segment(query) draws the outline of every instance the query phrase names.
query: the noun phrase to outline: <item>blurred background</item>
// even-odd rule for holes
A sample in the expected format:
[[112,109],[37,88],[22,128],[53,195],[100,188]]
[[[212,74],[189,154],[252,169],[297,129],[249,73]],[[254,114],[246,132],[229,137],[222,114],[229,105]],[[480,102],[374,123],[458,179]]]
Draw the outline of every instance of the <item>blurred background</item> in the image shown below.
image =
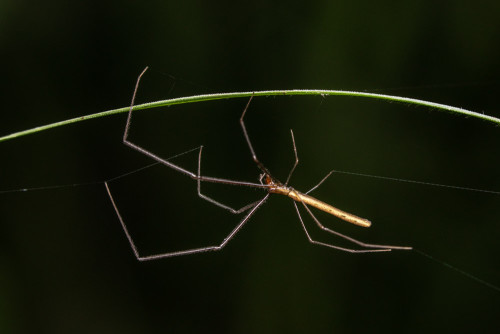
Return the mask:
[[[154,332],[180,333],[373,332],[494,332],[500,310],[500,293],[416,252],[349,254],[309,244],[289,198],[273,195],[223,251],[140,263],[134,257],[101,182],[149,164],[152,160],[121,144],[126,115],[122,114],[67,126],[1,143],[0,191],[70,184],[77,186],[0,193],[0,333],[113,333]],[[2,73],[0,136],[45,124],[129,105],[136,77],[146,65],[151,66],[139,88],[137,103],[204,93],[276,89],[345,89],[406,96],[448,104],[500,117],[497,100],[499,94],[500,2],[473,2],[315,1],[297,4],[262,1],[241,4],[228,1],[50,1],[30,3],[6,0],[0,6],[0,29]],[[251,104],[245,121],[258,156],[278,179],[284,180],[294,160],[289,129],[294,130],[300,162],[290,184],[306,192],[332,169],[349,172],[496,191],[500,191],[500,129],[488,122],[415,106],[349,97],[258,97]],[[330,228],[367,242],[412,246],[459,269],[499,286],[500,199],[498,193],[477,192],[335,173],[312,195],[374,222],[370,229],[360,228],[318,212],[317,217]],[[195,181],[166,167],[158,166],[110,182],[111,189],[141,253],[146,255],[219,243],[241,219],[198,198]],[[202,170],[204,175],[257,182],[259,173],[250,155],[237,121],[248,99],[232,99],[151,110],[135,114],[130,140],[166,158],[204,144]],[[258,189],[203,184],[204,193],[235,207],[260,199],[265,193]],[[352,246],[318,231],[309,217],[305,222],[316,239],[344,246]],[[172,160],[188,170],[196,171],[197,152]]]

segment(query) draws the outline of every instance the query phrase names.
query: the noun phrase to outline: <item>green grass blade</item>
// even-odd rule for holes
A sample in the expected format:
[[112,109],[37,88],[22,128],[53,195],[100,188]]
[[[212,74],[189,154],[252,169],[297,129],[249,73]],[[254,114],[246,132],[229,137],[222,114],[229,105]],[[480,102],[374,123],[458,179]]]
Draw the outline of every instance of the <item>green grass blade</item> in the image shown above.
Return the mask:
[[[224,99],[257,96],[301,95],[341,96],[361,97],[368,98],[377,99],[423,106],[438,110],[446,111],[480,119],[500,125],[500,119],[480,113],[460,108],[438,103],[418,99],[389,95],[353,91],[331,90],[271,90],[270,91],[240,92],[207,94],[176,98],[147,103],[136,105],[133,107],[134,111],[182,104]],[[91,114],[41,126],[0,137],[1,142],[28,135],[54,128],[80,122],[91,119],[103,117],[125,112],[129,111],[129,107],[123,107],[93,114]]]

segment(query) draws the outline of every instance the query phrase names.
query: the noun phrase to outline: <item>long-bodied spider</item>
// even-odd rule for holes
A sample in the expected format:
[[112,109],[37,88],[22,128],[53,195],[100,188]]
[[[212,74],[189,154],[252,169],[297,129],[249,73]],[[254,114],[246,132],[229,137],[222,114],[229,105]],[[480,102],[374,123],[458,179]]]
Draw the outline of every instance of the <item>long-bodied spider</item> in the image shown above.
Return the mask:
[[[315,216],[309,208],[311,206],[326,212],[352,224],[368,228],[372,223],[368,220],[343,211],[307,195],[322,184],[333,172],[328,173],[318,184],[304,194],[287,185],[299,161],[292,129],[291,131],[292,143],[295,156],[295,161],[284,184],[272,176],[270,172],[258,159],[252,145],[244,123],[244,118],[253,96],[249,100],[240,118],[240,124],[253,160],[261,172],[260,183],[245,182],[205,176],[201,176],[201,158],[203,146],[199,147],[198,162],[198,170],[196,174],[160,157],[128,140],[133,108],[137,91],[141,78],[148,68],[146,67],[137,79],[126,123],[123,139],[123,143],[160,163],[192,178],[197,181],[197,190],[199,197],[234,214],[238,214],[248,211],[246,215],[219,245],[215,245],[145,256],[141,256],[131,236],[112,196],[108,183],[105,181],[105,186],[122,227],[136,258],[140,261],[145,261],[163,258],[204,252],[221,250],[249,220],[258,209],[264,204],[271,194],[280,194],[292,198],[299,219],[303,229],[310,243],[353,253],[380,252],[395,250],[411,250],[411,247],[383,245],[365,243],[325,227]],[[264,197],[239,209],[235,209],[201,193],[201,182],[208,182],[259,188],[263,189],[268,192]],[[305,209],[320,229],[354,243],[364,249],[353,249],[341,247],[312,239],[304,223],[298,207],[297,202],[303,205]]]

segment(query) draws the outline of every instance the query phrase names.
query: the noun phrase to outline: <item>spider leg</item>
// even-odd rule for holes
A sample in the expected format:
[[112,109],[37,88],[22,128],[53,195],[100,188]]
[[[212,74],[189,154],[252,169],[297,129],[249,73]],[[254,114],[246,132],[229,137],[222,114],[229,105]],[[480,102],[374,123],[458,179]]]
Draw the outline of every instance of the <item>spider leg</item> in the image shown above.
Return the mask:
[[308,233],[302,218],[300,212],[296,203],[294,202],[295,207],[301,223],[306,235],[311,243],[320,245],[348,252],[355,253],[378,252],[382,251],[401,250],[411,250],[412,247],[399,246],[385,245],[373,244],[365,243],[353,238],[338,232],[330,229],[321,224],[320,222],[314,215],[306,204],[302,203],[310,215],[316,223],[322,230],[340,237],[351,242],[360,246],[368,249],[361,250],[345,248],[326,243],[321,242],[313,240]]
[[228,184],[235,185],[249,186],[257,188],[267,188],[267,186],[260,184],[242,181],[237,181],[198,175],[179,166],[171,162],[166,159],[164,159],[142,147],[133,143],[128,140],[132,117],[132,113],[136,95],[141,78],[148,68],[147,66],[139,76],[137,80],[128,114],[127,120],[123,137],[123,143],[128,146],[137,151],[153,159],[162,164],[175,170],[192,178],[192,179],[207,182]]
[[329,172],[319,183],[312,187],[309,191],[305,192],[305,194],[308,194],[316,189],[331,175],[334,171],[335,170],[333,170]]
[[252,216],[260,206],[262,206],[269,196],[269,193],[265,196],[256,204],[238,224],[223,240],[219,245],[215,245],[203,247],[163,253],[145,256],[141,256],[126,226],[124,221],[112,196],[107,182],[105,182],[105,187],[115,211],[132,250],[135,256],[138,261],[147,261],[170,257],[186,255],[211,251],[218,251],[225,247],[225,246]]
[[247,132],[246,127],[244,121],[244,117],[253,98],[253,94],[249,100],[240,118],[240,123],[245,138],[251,153],[253,161],[257,164],[258,168],[264,173],[268,175],[272,175],[271,174],[267,168],[259,161],[254,150]]
[[297,166],[299,161],[297,151],[293,133],[293,130],[290,130],[291,132],[292,141],[295,158],[295,161],[293,166],[289,173],[289,174],[284,185],[287,186],[294,171]]
[[354,253],[380,252],[387,251],[391,251],[391,249],[376,249],[358,250],[354,249],[346,248],[323,242],[322,242],[312,239],[307,230],[304,223],[299,210],[295,201],[293,203],[304,231],[310,243],[327,247],[347,252]]

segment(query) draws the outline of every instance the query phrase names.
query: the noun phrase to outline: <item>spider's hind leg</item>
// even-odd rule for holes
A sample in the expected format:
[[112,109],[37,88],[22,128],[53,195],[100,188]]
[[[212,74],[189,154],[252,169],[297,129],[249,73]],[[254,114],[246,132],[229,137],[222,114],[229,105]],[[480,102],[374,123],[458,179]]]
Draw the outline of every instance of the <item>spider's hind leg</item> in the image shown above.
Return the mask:
[[306,228],[297,205],[294,200],[294,205],[298,215],[299,219],[308,239],[311,243],[320,245],[352,253],[358,253],[379,252],[395,250],[411,250],[413,247],[399,246],[385,245],[373,244],[365,243],[353,238],[338,232],[330,229],[321,224],[321,222],[317,219],[309,208],[306,204],[302,202],[302,203],[309,214],[320,228],[322,230],[335,235],[366,249],[353,249],[336,246],[332,244],[323,242],[317,241],[311,238]]

